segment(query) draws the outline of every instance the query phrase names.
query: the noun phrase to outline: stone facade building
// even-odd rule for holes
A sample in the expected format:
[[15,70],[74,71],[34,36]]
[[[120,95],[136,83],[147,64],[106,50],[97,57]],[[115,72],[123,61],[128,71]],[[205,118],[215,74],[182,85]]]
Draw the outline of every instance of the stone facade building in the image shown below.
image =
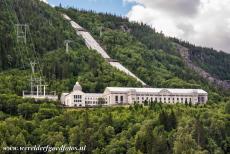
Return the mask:
[[171,104],[179,103],[186,104],[184,103],[199,104],[203,104],[207,103],[208,99],[208,93],[201,89],[182,89],[160,88],[143,88],[121,87],[107,87],[104,92],[105,93],[84,93],[80,84],[77,82],[74,87],[72,92],[70,93],[63,93],[61,97],[61,103],[66,106],[71,107],[80,107],[91,106],[106,105],[110,106],[111,105],[134,104],[134,102],[138,103],[151,102],[159,102]]

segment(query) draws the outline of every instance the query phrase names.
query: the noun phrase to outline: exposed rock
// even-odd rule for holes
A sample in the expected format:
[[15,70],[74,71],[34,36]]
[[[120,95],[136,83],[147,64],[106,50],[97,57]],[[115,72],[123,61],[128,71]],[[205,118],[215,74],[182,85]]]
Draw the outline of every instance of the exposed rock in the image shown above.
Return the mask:
[[193,63],[190,58],[189,49],[182,46],[176,43],[175,42],[176,51],[178,51],[181,56],[183,59],[183,60],[188,67],[196,72],[202,77],[207,80],[212,84],[218,87],[222,88],[226,90],[229,90],[230,88],[230,82],[226,81],[223,81],[215,77],[214,77],[210,74],[201,68],[197,66],[194,64]]
[[124,25],[121,25],[120,27],[124,33],[125,32],[130,33],[131,31],[131,30],[128,26]]

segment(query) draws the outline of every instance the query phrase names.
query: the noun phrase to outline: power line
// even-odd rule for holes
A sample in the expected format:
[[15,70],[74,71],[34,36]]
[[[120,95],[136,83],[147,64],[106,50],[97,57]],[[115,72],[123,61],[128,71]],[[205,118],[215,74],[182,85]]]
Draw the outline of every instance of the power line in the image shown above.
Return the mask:
[[[23,90],[23,95],[24,99],[26,97],[38,99],[40,98],[44,99],[45,98],[55,100],[59,99],[58,98],[56,95],[56,91],[54,95],[47,95],[46,90],[47,84],[46,86],[45,81],[46,80],[42,79],[43,74],[41,66],[39,60],[39,56],[36,51],[35,48],[32,36],[30,30],[29,25],[27,24],[20,24],[18,16],[15,10],[12,5],[10,5],[11,7],[7,4],[7,1],[3,0],[2,0],[5,4],[8,12],[10,15],[10,12],[9,7],[14,12],[17,22],[14,27],[14,32],[16,32],[17,38],[17,48],[19,51],[19,52],[21,59],[20,59],[23,66],[23,68],[25,68],[24,65],[27,58],[29,59],[29,62],[28,61],[27,64],[29,63],[30,65],[31,69],[30,88],[31,88],[29,94],[28,94],[24,91]],[[27,38],[28,36],[31,46],[32,44],[32,49],[33,53],[31,53],[34,56],[31,58],[35,59],[32,61],[30,58],[30,52],[28,50],[28,42]],[[17,6],[19,9],[18,11],[22,21],[25,21],[23,13],[20,11],[19,3],[18,5],[18,0],[16,0]],[[25,48],[25,52],[26,58],[24,62],[23,52],[21,50],[21,46],[24,46]],[[36,73],[35,75],[36,68],[35,70],[37,64],[39,72],[39,77],[35,77],[38,75]],[[15,28],[16,26],[16,30]]]

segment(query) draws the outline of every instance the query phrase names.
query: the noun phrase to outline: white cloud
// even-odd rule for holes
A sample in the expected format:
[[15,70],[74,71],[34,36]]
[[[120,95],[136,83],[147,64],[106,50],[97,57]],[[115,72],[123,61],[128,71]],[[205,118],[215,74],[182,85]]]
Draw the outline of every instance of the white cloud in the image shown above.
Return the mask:
[[136,21],[143,22],[152,26],[156,28],[157,31],[162,31],[168,36],[175,36],[182,39],[187,40],[198,45],[206,46],[215,48],[219,50],[223,50],[230,53],[230,0],[167,0],[124,0],[125,3],[132,2],[137,2],[135,4],[127,15],[131,21]]
[[48,1],[46,0],[39,0],[42,1],[48,4]]

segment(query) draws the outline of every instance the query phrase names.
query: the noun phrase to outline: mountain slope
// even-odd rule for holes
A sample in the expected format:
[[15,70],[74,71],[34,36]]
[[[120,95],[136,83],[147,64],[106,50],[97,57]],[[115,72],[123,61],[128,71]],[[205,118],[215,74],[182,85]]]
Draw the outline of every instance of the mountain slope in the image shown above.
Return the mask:
[[[33,147],[37,145],[44,147],[55,147],[53,150],[59,147],[73,147],[86,146],[86,150],[82,152],[76,151],[54,151],[50,153],[82,153],[87,154],[98,153],[102,154],[115,153],[139,154],[143,153],[152,154],[162,153],[166,154],[177,153],[228,153],[230,145],[230,116],[230,97],[210,85],[185,65],[182,58],[168,39],[161,34],[155,33],[150,33],[148,26],[135,23],[130,23],[125,19],[109,15],[73,10],[55,9],[37,0],[6,0],[12,7],[21,11],[24,15],[20,17],[21,13],[17,12],[19,19],[24,18],[30,26],[36,49],[34,54],[32,47],[32,41],[28,40],[27,46],[17,43],[15,37],[14,24],[17,23],[14,11],[8,11],[0,0],[0,60],[1,65],[0,74],[0,153],[15,153],[9,148],[20,147]],[[200,87],[209,91],[209,104],[192,106],[179,104],[171,105],[159,103],[152,103],[147,105],[137,104],[126,107],[91,108],[77,109],[62,108],[59,102],[46,102],[46,100],[38,102],[20,97],[22,90],[27,88],[30,71],[28,63],[24,63],[36,54],[43,68],[43,73],[52,90],[56,90],[60,93],[64,91],[69,91],[78,79],[83,86],[83,90],[89,92],[102,92],[106,86],[141,86],[136,80],[113,68],[94,50],[89,50],[86,46],[83,39],[77,36],[69,23],[64,21],[59,11],[68,13],[74,19],[91,32],[100,44],[108,51],[110,56],[117,59],[128,68],[151,86],[160,87]],[[64,40],[72,39],[70,52],[65,54]],[[47,151],[19,151],[18,153],[47,153]],[[102,34],[99,33],[102,25]],[[30,53],[26,54],[26,48]],[[25,62],[21,61],[23,56]]]
[[[229,90],[230,88],[230,82],[223,80],[218,79],[218,78],[213,76],[209,73],[200,67],[197,67],[200,65],[195,65],[192,60],[191,57],[190,51],[189,49],[182,46],[178,44],[176,44],[175,43],[176,49],[180,54],[187,66],[193,70],[200,75],[200,76],[208,81],[214,85],[215,85],[222,88],[226,90]],[[227,71],[226,74],[228,73]]]
[[173,41],[189,49],[189,59],[195,64],[208,72],[213,75],[213,77],[219,78],[221,80],[229,80],[230,78],[230,54],[225,53],[221,51],[219,52],[211,48],[200,47],[193,45],[188,42],[182,41],[175,38],[171,38]]
[[87,12],[71,9],[66,10],[59,8],[57,9],[67,14],[74,20],[80,24],[85,28],[90,31],[93,35],[99,42],[108,52],[111,57],[118,60],[125,66],[128,68],[149,85],[155,87],[201,88],[208,90],[210,94],[215,91],[218,92],[208,81],[204,79],[197,73],[192,70],[185,64],[183,59],[180,54],[176,49],[174,43],[163,35],[155,32],[147,26],[129,22],[125,19],[111,15],[98,14],[91,12]]
[[110,65],[126,74],[135,79],[139,82],[144,86],[146,86],[146,84],[134,74],[131,72],[116,60],[110,58],[108,54],[106,52],[97,42],[92,36],[92,35],[83,28],[78,24],[71,19],[65,14],[63,14],[63,16],[66,20],[70,22],[72,26],[76,31],[77,35],[82,37],[85,41],[86,46],[90,49],[92,49],[98,52],[98,54],[100,54]]
[[[56,90],[59,94],[64,91],[69,91],[77,80],[79,80],[83,86],[83,89],[90,92],[102,92],[106,86],[140,86],[140,84],[134,79],[115,69],[110,66],[95,52],[87,49],[82,38],[76,36],[75,33],[70,24],[63,19],[60,13],[48,5],[38,0],[26,1],[28,0],[21,0],[19,4],[17,0],[5,0],[0,2],[1,11],[0,16],[0,22],[2,23],[0,26],[1,41],[0,48],[0,70],[6,71],[1,74],[2,81],[11,83],[7,76],[11,71],[14,75],[16,70],[10,71],[12,68],[23,69],[27,70],[27,77],[29,80],[29,62],[33,57],[37,57],[42,69],[44,77],[45,76],[52,91]],[[29,31],[26,45],[17,42],[15,24],[18,23],[25,23],[29,25]],[[69,54],[65,53],[64,40],[68,40],[66,39],[74,41],[70,45],[71,49]],[[21,95],[22,90],[28,89],[30,87],[25,86],[28,80],[23,80],[23,87],[18,87],[17,94]],[[0,87],[6,87],[1,82]],[[13,90],[11,91],[14,93],[17,91]]]
[[[76,36],[74,30],[69,23],[65,21],[61,15],[61,12],[66,13],[85,28],[90,31],[97,40],[108,52],[111,57],[118,60],[141,79],[149,85],[155,87],[192,88],[202,88],[206,90],[210,93],[210,98],[212,98],[212,94],[218,93],[222,95],[222,92],[219,91],[186,66],[170,40],[163,35],[155,32],[146,25],[140,25],[136,23],[131,23],[126,19],[109,15],[102,14],[98,14],[70,9],[66,10],[58,8],[56,10],[43,3],[36,1],[28,1],[22,0],[21,3],[15,3],[18,1],[7,1],[12,7],[6,8],[4,3],[1,3],[2,11],[0,18],[3,24],[0,32],[3,36],[0,50],[1,56],[1,70],[7,70],[14,68],[21,68],[22,62],[29,70],[29,57],[34,54],[32,51],[32,45],[34,41],[36,54],[40,57],[40,63],[42,64],[43,72],[52,90],[56,90],[60,93],[71,89],[74,82],[79,79],[83,85],[83,89],[92,92],[97,92],[102,91],[107,86],[141,86],[135,80],[116,70],[107,65],[105,61],[96,53],[87,49],[82,38]],[[31,37],[28,41],[28,48],[31,53],[28,55],[24,53],[25,46],[17,44],[15,34],[14,23],[17,23],[15,12],[18,16],[18,20],[29,24]],[[64,51],[64,40],[74,40],[70,45],[72,49],[69,56]],[[29,88],[24,86],[19,89],[21,90]],[[10,35],[3,35],[6,31]],[[19,51],[21,51],[23,56],[20,56]],[[114,70],[112,71],[104,71],[108,69]],[[99,63],[95,65],[92,63]]]

